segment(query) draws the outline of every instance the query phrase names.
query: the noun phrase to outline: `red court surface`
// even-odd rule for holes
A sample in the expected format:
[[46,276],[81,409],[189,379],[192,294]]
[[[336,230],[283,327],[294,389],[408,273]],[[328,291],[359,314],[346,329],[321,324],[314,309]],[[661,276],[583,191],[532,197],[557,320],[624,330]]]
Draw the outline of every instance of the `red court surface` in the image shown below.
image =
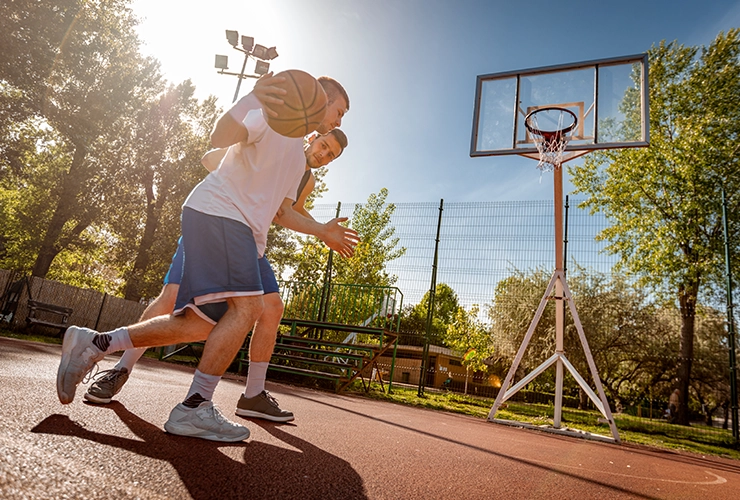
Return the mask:
[[[295,422],[281,425],[233,416],[243,380],[222,380],[213,399],[225,414],[247,424],[253,434],[245,443],[225,444],[166,434],[161,428],[171,410],[186,394],[194,369],[143,358],[115,403],[99,407],[83,403],[81,387],[73,404],[60,405],[54,384],[62,347],[0,337],[0,380],[3,396],[0,408],[0,499],[84,499],[88,498],[195,499],[508,499],[641,498],[740,499],[740,461],[594,442],[489,423],[480,419],[272,383],[267,386],[283,406],[297,414]],[[114,356],[101,362],[101,370],[114,366]]]

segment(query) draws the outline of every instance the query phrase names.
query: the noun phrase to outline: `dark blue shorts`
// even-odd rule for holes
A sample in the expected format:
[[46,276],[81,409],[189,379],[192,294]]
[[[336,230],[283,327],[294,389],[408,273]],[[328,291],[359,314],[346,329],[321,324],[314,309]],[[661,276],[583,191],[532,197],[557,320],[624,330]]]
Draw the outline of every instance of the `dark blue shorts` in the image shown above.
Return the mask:
[[204,214],[185,207],[182,216],[182,228],[183,272],[174,313],[182,313],[185,307],[191,307],[200,315],[205,314],[211,321],[217,322],[227,310],[226,297],[261,295],[265,293],[274,293],[278,291],[277,281],[269,263],[265,258],[258,258],[256,247],[251,229],[243,223],[226,218]]
[[180,284],[183,270],[183,255],[182,236],[178,240],[178,244],[177,249],[172,258],[171,264],[167,273],[163,281],[164,285],[171,284]]

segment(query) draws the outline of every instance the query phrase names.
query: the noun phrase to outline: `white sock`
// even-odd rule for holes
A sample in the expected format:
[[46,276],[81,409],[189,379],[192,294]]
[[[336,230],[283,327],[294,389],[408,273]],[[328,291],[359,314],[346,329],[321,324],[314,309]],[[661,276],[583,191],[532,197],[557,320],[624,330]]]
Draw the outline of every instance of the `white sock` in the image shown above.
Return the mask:
[[108,354],[124,350],[130,349],[134,347],[131,341],[127,327],[121,327],[117,329],[106,333],[110,336],[110,345],[106,352]]
[[132,371],[133,367],[138,360],[142,357],[147,348],[132,348],[126,350],[114,368],[119,370],[125,367],[129,373]]
[[245,398],[251,398],[257,396],[264,390],[265,386],[266,373],[270,362],[250,362],[249,365],[246,386],[244,394]]
[[186,398],[187,399],[191,396],[196,393],[200,394],[206,401],[212,400],[213,394],[217,385],[221,378],[221,376],[211,375],[203,373],[196,369],[194,377]]

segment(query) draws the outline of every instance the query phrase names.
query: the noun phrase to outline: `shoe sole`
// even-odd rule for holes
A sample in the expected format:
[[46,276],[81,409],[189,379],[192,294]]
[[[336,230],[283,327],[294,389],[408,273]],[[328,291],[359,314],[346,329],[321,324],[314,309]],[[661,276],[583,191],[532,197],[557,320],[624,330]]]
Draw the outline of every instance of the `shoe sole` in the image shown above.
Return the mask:
[[78,334],[80,330],[74,327],[71,327],[66,330],[63,341],[62,356],[58,370],[57,377],[57,392],[59,400],[63,404],[69,404],[74,400],[75,392],[74,390],[70,396],[64,392],[63,382],[70,360],[70,354]]
[[246,440],[250,435],[250,431],[245,428],[245,433],[240,437],[237,436],[233,437],[218,435],[208,431],[200,430],[196,429],[191,426],[179,426],[168,421],[164,425],[165,431],[171,434],[188,437],[192,437],[221,442],[238,442]]
[[293,415],[285,417],[275,416],[254,411],[241,409],[237,409],[235,412],[236,415],[243,417],[247,417],[263,419],[276,422],[287,422],[292,421],[296,418]]
[[103,398],[97,397],[93,395],[88,392],[86,392],[83,397],[92,403],[99,404],[107,404],[111,402],[113,398]]

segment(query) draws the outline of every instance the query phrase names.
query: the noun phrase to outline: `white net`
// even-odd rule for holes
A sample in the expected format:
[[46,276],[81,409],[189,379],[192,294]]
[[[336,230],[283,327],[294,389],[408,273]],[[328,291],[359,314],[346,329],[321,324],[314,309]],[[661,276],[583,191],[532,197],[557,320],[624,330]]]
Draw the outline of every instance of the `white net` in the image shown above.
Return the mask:
[[[543,172],[552,172],[561,166],[565,149],[571,137],[572,126],[571,116],[568,112],[549,110],[544,113],[534,113],[528,117],[528,124],[531,129],[530,134],[539,154],[539,161],[537,167]],[[541,127],[537,117],[543,118],[544,123]]]

